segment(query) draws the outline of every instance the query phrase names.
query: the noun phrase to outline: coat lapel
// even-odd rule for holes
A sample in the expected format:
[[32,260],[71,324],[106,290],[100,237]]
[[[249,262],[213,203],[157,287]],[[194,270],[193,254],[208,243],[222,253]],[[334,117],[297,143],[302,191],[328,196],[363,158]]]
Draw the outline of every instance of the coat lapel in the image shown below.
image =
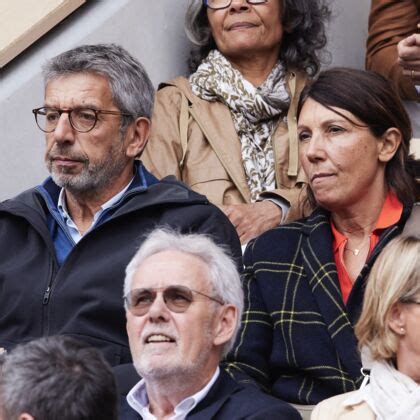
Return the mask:
[[360,360],[357,350],[357,343],[342,297],[333,253],[331,232],[329,218],[326,213],[320,211],[315,213],[308,220],[303,230],[304,236],[302,247],[302,257],[304,269],[314,296],[336,349],[339,361],[343,366],[343,370],[348,372],[352,380],[360,379]]
[[187,417],[188,419],[195,420],[206,420],[215,418],[223,406],[230,398],[240,387],[235,381],[231,379],[229,375],[221,369],[219,377],[206,396]]
[[[240,141],[237,135],[229,109],[220,102],[198,101],[192,104],[189,111],[205,135],[209,143],[246,202],[250,202],[250,192],[246,180],[245,172],[242,163],[242,159],[237,159],[241,154],[241,148]],[[226,139],[232,139],[227,142]]]

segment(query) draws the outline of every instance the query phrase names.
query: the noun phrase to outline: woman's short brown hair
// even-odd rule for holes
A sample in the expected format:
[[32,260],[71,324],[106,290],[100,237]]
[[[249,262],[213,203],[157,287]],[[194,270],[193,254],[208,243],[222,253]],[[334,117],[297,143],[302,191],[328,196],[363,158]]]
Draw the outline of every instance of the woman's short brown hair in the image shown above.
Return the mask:
[[395,356],[398,344],[398,337],[391,329],[388,324],[389,315],[392,308],[397,302],[407,302],[415,298],[420,292],[420,238],[412,236],[400,236],[390,242],[381,253],[376,261],[368,278],[364,298],[362,313],[355,327],[355,332],[359,342],[359,348],[367,347],[373,360],[392,360]]

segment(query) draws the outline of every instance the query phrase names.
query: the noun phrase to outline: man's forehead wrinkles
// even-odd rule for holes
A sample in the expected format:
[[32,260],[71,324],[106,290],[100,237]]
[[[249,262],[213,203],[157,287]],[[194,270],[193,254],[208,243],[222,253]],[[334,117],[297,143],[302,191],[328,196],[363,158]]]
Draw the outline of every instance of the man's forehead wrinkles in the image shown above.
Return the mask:
[[175,251],[164,251],[146,258],[138,268],[134,277],[132,287],[141,288],[167,286],[175,283],[197,289],[206,288],[208,287],[206,279],[208,275],[207,270],[207,266],[199,259],[191,254]]
[[101,105],[95,102],[91,101],[73,101],[72,105],[70,106],[66,106],[62,107],[60,101],[47,101],[47,99],[44,103],[44,106],[49,108],[66,109],[86,108],[93,109],[101,109]]
[[70,76],[66,76],[54,79],[47,83],[45,90],[45,105],[53,105],[56,107],[60,106],[69,108],[78,106],[98,108],[108,107],[113,104],[112,94],[108,82],[101,77],[93,75],[74,74]]
[[72,94],[68,95],[46,94],[44,102],[46,106],[54,105],[55,106],[63,104],[67,106],[76,106],[91,107],[96,108],[101,106],[104,102],[99,95],[88,95],[84,96],[83,94]]
[[50,93],[48,91],[45,96],[45,102],[79,102],[83,104],[95,104],[99,102],[102,102],[101,97],[104,97],[98,93],[95,93],[87,91],[75,91],[63,93],[61,92],[54,91]]

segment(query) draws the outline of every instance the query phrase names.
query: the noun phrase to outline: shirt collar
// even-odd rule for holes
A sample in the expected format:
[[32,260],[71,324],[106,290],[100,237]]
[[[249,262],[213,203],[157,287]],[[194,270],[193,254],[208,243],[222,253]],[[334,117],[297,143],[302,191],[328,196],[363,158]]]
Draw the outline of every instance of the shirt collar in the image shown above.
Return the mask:
[[[134,178],[134,176],[127,185],[123,189],[100,206],[100,208],[95,214],[93,219],[92,224],[94,224],[101,214],[107,209],[111,207],[121,199],[121,198],[128,189]],[[57,207],[61,215],[65,219],[72,219],[68,211],[65,198],[65,189],[61,188],[58,199]]]
[[[149,410],[149,400],[147,394],[145,379],[141,379],[128,393],[126,398],[129,405],[137,412],[141,415],[144,420],[155,420],[156,418]],[[204,399],[217,379],[220,373],[220,368],[218,367],[210,380],[203,388],[193,395],[186,398],[177,405],[174,410],[174,414],[171,418],[171,420],[180,420],[185,418],[197,405],[200,402]]]
[[[390,190],[387,195],[384,202],[381,212],[376,223],[375,227],[373,231],[375,234],[379,230],[385,229],[396,223],[400,220],[402,214],[403,208],[403,204],[399,200],[394,192]],[[332,220],[332,218],[330,223],[334,239],[334,252],[337,252],[343,242],[347,241],[347,237],[337,230]]]
[[398,199],[395,193],[390,190],[385,200],[382,210],[376,223],[375,230],[388,228],[390,226],[397,223],[400,219],[402,214],[403,209],[403,205]]

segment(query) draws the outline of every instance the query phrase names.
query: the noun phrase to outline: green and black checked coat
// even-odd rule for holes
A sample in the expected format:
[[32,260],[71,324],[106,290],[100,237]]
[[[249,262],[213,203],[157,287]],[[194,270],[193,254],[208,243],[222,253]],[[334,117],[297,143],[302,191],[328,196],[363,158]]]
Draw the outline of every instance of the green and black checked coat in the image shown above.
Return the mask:
[[365,280],[378,254],[389,241],[401,232],[410,211],[406,207],[399,222],[383,231],[380,240],[356,281],[346,306],[343,302],[333,255],[332,238],[328,213],[318,209],[308,218],[268,231],[250,243],[244,255],[245,270],[244,275],[245,308],[241,327],[235,347],[229,356],[226,368],[239,381],[249,381],[250,377],[274,395],[286,401],[304,404],[313,404],[337,394],[355,390],[361,383],[361,363],[353,330],[353,326],[359,316],[363,297]]

